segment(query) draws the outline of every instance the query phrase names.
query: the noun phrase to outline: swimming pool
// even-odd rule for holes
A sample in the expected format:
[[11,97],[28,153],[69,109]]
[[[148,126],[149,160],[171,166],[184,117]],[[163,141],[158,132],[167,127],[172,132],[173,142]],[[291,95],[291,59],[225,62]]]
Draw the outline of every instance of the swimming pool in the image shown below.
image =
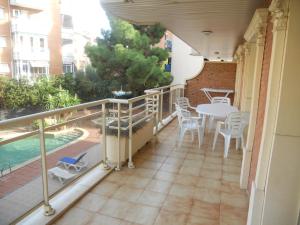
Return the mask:
[[[8,169],[9,167],[13,167],[19,165],[40,155],[40,147],[39,136],[33,136],[24,139],[7,144],[0,147],[0,169]],[[60,134],[54,137],[54,135],[45,134],[45,143],[47,152],[53,151],[53,150],[65,145],[77,139],[83,135],[83,131],[77,129],[72,131],[65,133]]]

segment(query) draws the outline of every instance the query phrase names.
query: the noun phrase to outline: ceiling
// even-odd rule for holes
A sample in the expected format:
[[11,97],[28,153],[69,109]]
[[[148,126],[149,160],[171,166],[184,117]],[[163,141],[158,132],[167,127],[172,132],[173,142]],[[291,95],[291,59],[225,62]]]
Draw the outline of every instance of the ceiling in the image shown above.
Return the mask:
[[[231,61],[235,50],[242,41],[243,35],[253,15],[256,8],[263,7],[265,0],[100,0],[103,7],[110,14],[137,24],[151,24],[159,22],[169,30],[188,44],[206,58],[213,60],[220,60]],[[204,31],[213,31],[208,35],[202,32]]]

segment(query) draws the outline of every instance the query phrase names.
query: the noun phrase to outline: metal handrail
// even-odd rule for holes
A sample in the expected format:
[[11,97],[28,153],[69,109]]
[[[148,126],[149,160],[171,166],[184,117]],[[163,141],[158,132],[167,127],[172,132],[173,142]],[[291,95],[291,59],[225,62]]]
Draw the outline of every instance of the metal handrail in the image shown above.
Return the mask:
[[[101,117],[102,127],[103,162],[99,162],[103,164],[103,168],[109,168],[107,163],[106,128],[109,117],[107,118],[107,112],[113,112],[112,120],[117,121],[117,126],[107,126],[117,130],[118,148],[118,162],[116,168],[118,171],[121,166],[120,158],[122,153],[120,152],[121,146],[120,142],[121,134],[121,130],[128,130],[128,137],[129,153],[128,168],[135,168],[132,159],[132,145],[133,127],[149,119],[153,118],[155,126],[155,134],[159,131],[159,127],[163,127],[162,114],[163,103],[162,99],[164,93],[170,93],[170,105],[172,102],[172,95],[178,93],[176,89],[182,89],[182,85],[169,85],[163,87],[146,90],[144,95],[143,95],[129,99],[113,99],[109,98],[58,109],[48,111],[6,120],[0,121],[0,128],[12,127],[16,125],[28,124],[38,120],[39,124],[39,129],[14,137],[0,141],[0,146],[35,135],[39,135],[40,139],[40,147],[41,153],[40,155],[42,167],[42,172],[44,204],[44,211],[45,215],[51,215],[55,213],[49,202],[48,182],[46,150],[45,145],[45,132],[51,130],[80,121],[90,119],[96,117]],[[93,107],[101,107],[102,108],[97,111],[88,115],[79,116],[57,124],[45,127],[45,119],[56,115],[60,115],[86,109]],[[117,105],[117,109],[108,109],[106,105],[112,103]],[[125,120],[128,121],[128,126],[124,127],[120,122]],[[134,106],[132,105],[141,100],[145,100]],[[132,119],[140,117],[146,115],[136,121]],[[123,105],[128,106],[128,108],[124,109]],[[173,115],[171,108],[170,110],[170,115]],[[168,88],[166,92],[162,91]]]

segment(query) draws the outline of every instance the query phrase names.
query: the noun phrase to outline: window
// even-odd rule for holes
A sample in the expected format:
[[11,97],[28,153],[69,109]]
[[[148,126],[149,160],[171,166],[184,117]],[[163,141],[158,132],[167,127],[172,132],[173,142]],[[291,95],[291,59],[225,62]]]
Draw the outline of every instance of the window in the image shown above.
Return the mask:
[[21,10],[17,9],[13,9],[12,13],[14,18],[15,16],[17,18],[21,16]]
[[44,38],[40,38],[40,48],[44,49],[45,45],[45,41]]
[[30,44],[32,50],[34,47],[34,38],[32,37],[30,37]]
[[6,19],[5,18],[5,12],[3,7],[0,7],[0,20]]
[[26,63],[27,64],[23,64],[23,71],[24,73],[28,73],[28,64]]
[[66,73],[73,73],[74,72],[73,69],[73,64],[64,64],[63,67],[63,72]]
[[0,48],[6,47],[7,46],[6,42],[6,38],[5,37],[1,37],[0,35]]
[[73,25],[72,16],[68,15],[62,15],[63,27],[64,28],[68,29],[72,29],[73,27]]
[[0,63],[0,74],[6,74],[10,72],[9,65],[5,63]]

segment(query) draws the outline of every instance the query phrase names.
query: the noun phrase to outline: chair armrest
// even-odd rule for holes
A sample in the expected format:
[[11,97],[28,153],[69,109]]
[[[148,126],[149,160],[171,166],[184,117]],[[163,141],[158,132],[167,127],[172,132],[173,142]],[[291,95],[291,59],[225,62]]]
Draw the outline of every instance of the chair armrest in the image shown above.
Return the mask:
[[196,107],[189,106],[189,108],[190,108],[196,111]]

